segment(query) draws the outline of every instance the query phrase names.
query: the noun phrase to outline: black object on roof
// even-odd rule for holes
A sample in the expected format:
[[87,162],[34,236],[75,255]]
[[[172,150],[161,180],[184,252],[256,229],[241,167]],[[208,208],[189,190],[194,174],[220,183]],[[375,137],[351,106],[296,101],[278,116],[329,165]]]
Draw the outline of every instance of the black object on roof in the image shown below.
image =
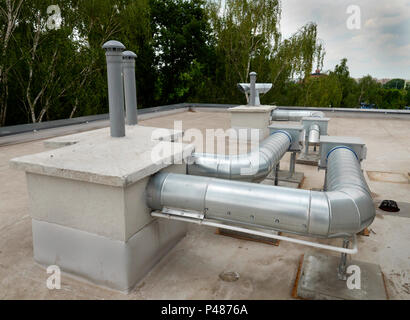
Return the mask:
[[382,210],[390,212],[396,212],[400,211],[400,210],[397,204],[394,200],[383,200],[380,205],[379,208]]

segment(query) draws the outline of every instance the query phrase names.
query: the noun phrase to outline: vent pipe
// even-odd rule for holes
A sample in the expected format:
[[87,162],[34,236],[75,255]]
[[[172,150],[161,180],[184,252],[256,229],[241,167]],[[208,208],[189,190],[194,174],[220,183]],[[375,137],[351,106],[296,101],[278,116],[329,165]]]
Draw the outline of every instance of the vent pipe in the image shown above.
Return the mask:
[[137,114],[137,100],[136,91],[135,68],[135,59],[137,56],[134,52],[130,51],[124,51],[123,54],[123,67],[124,89],[125,100],[126,114],[126,120],[128,125],[135,125],[138,123]]
[[105,51],[107,66],[108,91],[109,101],[110,131],[112,137],[124,137],[125,135],[124,101],[124,95],[122,71],[122,53],[125,49],[125,47],[120,41],[110,40],[103,45],[102,47]]
[[255,72],[251,72],[250,75],[250,96],[249,105],[251,106],[255,106],[256,104],[256,79],[257,73]]

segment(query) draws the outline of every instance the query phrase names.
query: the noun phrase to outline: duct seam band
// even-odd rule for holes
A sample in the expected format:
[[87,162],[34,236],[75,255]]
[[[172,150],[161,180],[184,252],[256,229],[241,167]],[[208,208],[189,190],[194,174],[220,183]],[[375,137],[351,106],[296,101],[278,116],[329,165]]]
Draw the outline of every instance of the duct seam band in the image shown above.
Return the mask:
[[338,149],[346,149],[352,152],[355,156],[358,161],[360,161],[355,151],[352,149],[346,146],[338,146],[333,148],[327,153],[326,157],[326,161],[327,161],[330,154],[334,151]]

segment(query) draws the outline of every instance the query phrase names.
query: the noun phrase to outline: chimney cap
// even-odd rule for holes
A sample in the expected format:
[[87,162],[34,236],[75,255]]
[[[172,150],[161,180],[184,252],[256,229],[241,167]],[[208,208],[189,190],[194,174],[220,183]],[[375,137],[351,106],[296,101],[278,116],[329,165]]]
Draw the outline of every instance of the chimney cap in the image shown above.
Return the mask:
[[137,58],[137,56],[134,52],[130,51],[124,51],[123,54],[123,59],[131,59],[129,60]]
[[250,72],[250,76],[255,76],[258,74],[255,72]]
[[103,49],[107,51],[123,51],[125,50],[125,46],[120,42],[115,40],[108,40],[102,47]]

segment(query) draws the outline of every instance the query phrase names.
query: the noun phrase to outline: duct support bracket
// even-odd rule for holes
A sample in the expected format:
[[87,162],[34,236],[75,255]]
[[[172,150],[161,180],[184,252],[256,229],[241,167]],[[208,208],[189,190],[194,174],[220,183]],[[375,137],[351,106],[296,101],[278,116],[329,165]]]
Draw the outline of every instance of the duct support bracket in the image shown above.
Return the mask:
[[356,156],[360,163],[362,160],[366,159],[367,150],[366,146],[364,142],[361,138],[356,137],[336,136],[320,136],[320,156],[318,165],[319,169],[326,169],[327,165],[327,158],[330,152],[335,148],[339,146],[343,146],[353,151],[356,155]]
[[330,118],[326,118],[308,117],[303,117],[301,121],[303,128],[305,131],[305,138],[307,137],[309,132],[309,128],[313,125],[318,125],[320,129],[320,136],[324,135],[324,136],[328,135],[328,123],[330,120]]
[[[295,172],[296,156],[302,149],[302,142],[303,126],[299,124],[278,124],[277,123],[269,125],[270,134],[276,131],[285,131],[291,136],[292,142],[289,148],[288,152],[291,152],[289,167],[289,171],[278,171],[277,175],[275,169],[267,178],[282,181],[286,184],[296,185],[298,187],[300,186],[303,180],[304,176],[303,172]],[[279,185],[276,182],[275,185]]]
[[270,133],[271,134],[276,131],[280,130],[285,131],[290,135],[292,139],[292,143],[288,151],[293,152],[298,152],[302,150],[302,146],[301,144],[302,138],[303,126],[298,124],[294,125],[295,124],[272,124],[268,126]]
[[[304,151],[300,154],[298,158],[297,163],[309,165],[317,165],[319,160],[319,155],[316,151],[317,146],[318,142],[320,145],[319,138],[322,136],[327,136],[328,132],[328,123],[330,118],[307,117],[303,117],[301,121],[304,132]],[[312,128],[316,128],[315,137],[316,135],[315,143],[310,142],[310,135],[312,132]],[[313,145],[314,149],[313,152],[309,152],[309,145]]]

